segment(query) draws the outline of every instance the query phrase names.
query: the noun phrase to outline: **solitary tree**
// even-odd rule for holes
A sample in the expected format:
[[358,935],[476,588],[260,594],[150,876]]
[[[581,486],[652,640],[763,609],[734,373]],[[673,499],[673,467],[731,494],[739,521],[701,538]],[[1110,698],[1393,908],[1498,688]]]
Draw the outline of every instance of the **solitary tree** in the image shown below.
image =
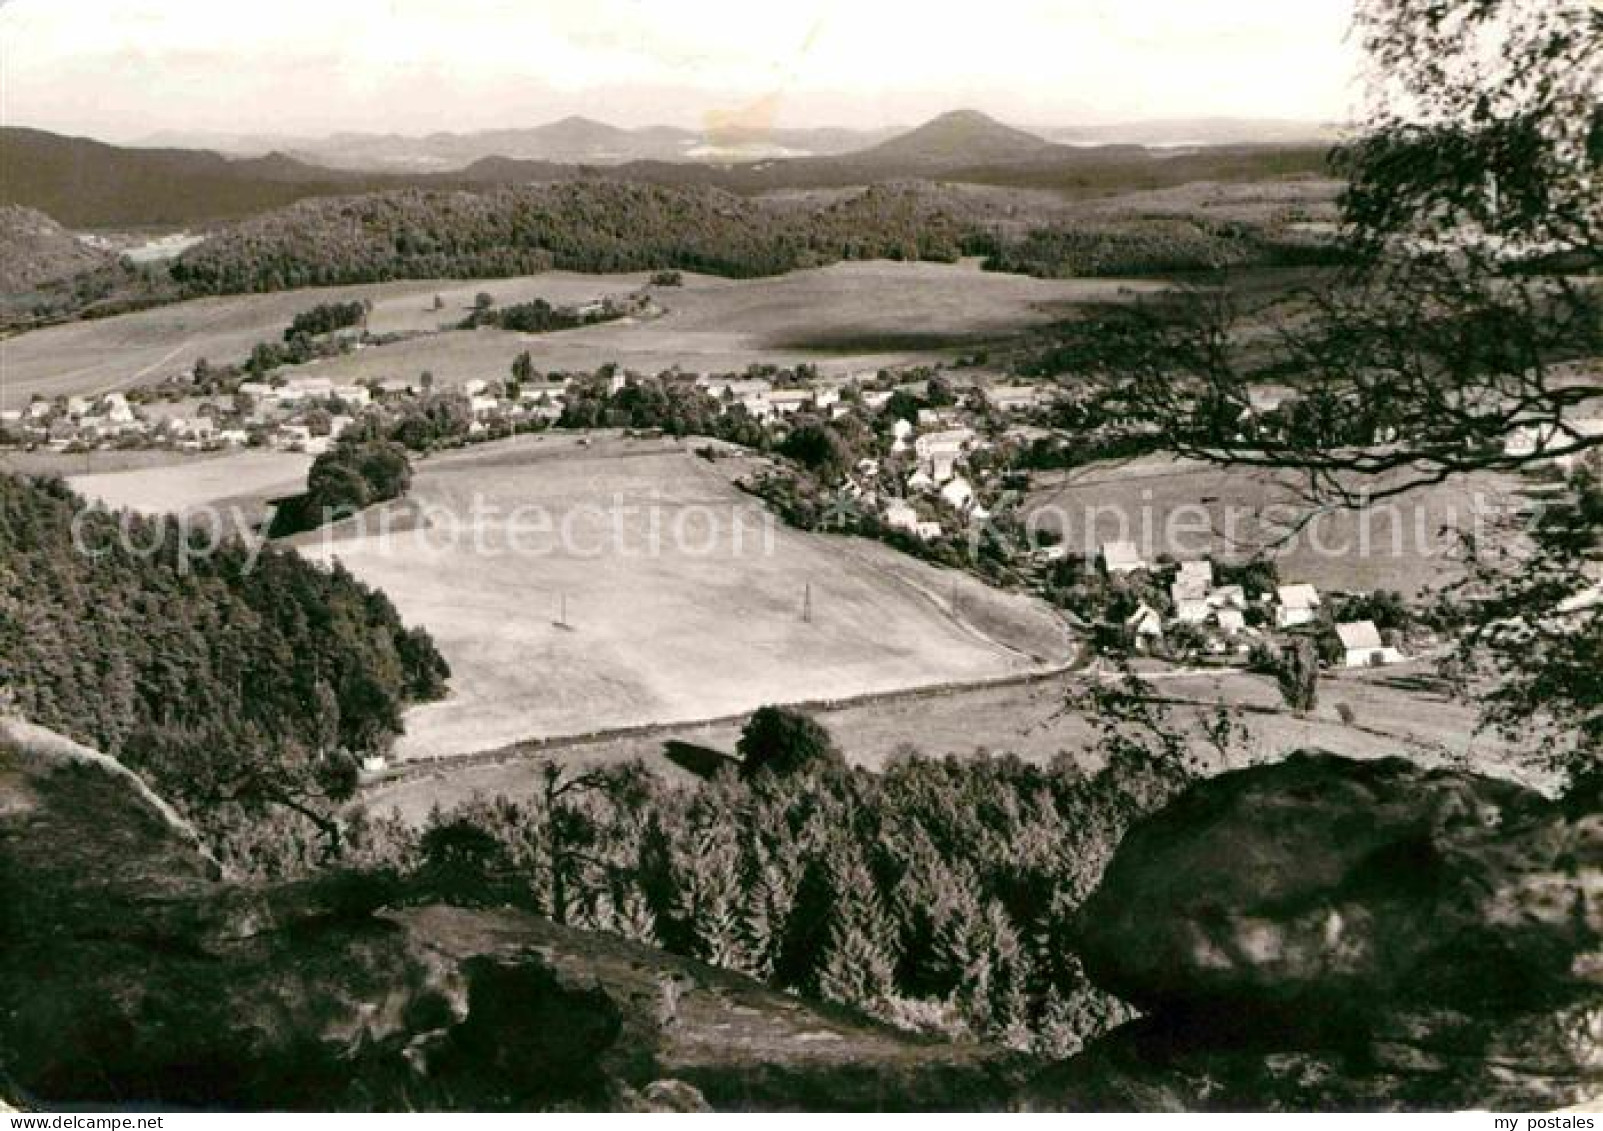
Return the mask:
[[742,758],[741,773],[748,777],[765,772],[787,776],[818,767],[843,764],[843,760],[827,730],[808,715],[786,707],[765,706],[754,713],[743,730],[736,749]]

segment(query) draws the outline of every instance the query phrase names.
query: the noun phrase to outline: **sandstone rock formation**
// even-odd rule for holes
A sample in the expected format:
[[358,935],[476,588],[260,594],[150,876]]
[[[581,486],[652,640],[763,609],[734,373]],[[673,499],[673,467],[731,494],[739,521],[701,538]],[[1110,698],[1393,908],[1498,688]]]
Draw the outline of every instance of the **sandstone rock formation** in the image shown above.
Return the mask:
[[1147,1015],[1035,1080],[1028,1097],[1037,1105],[1156,1109],[1560,1107],[1603,1098],[1603,812],[1555,803],[1528,789],[1466,772],[1427,770],[1399,759],[1359,762],[1315,752],[1210,779],[1129,832],[1080,917],[1081,955],[1092,980],[1146,1010]]
[[111,760],[43,732],[6,725],[0,732],[0,1095],[23,1108],[63,1103],[288,1109],[494,1109],[566,1106],[688,1111],[701,1107],[905,1108],[995,1106],[1006,1101],[1005,1062],[995,1053],[908,1038],[850,1013],[813,1006],[743,979],[620,940],[568,930],[519,911],[408,905],[393,879],[339,874],[295,885],[259,886],[229,882],[199,849],[191,831]]

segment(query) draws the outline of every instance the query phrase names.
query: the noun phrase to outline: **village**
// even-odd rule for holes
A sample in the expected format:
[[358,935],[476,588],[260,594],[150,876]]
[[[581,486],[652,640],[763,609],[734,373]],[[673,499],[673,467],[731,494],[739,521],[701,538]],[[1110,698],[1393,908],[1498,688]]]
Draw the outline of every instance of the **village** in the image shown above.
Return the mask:
[[[1041,595],[1106,653],[1174,662],[1273,670],[1284,651],[1307,639],[1326,668],[1376,668],[1439,652],[1444,642],[1436,626],[1393,593],[1323,592],[1303,578],[1280,578],[1271,559],[1244,564],[1225,555],[1153,556],[1121,531],[1072,548],[1021,505],[1043,446],[1095,448],[1095,431],[1062,428],[1064,402],[1074,394],[1059,384],[1033,383],[971,363],[849,373],[753,366],[746,374],[700,375],[671,371],[652,377],[608,367],[594,374],[539,373],[525,355],[506,377],[486,376],[441,389],[429,374],[345,382],[285,369],[245,374],[198,397],[173,380],[95,397],[40,398],[0,418],[0,433],[13,444],[67,453],[154,448],[194,453],[253,448],[321,455],[364,414],[377,417],[414,451],[457,446],[556,428],[617,427],[728,439],[759,455],[760,473],[743,483],[794,524],[872,536],[939,563],[973,569],[978,547],[990,546],[983,572],[992,583]],[[819,458],[805,456],[799,434],[820,430],[853,440]],[[1268,389],[1254,395],[1252,411],[1276,412],[1290,392]],[[1509,445],[1541,444],[1544,437],[1523,429]],[[428,421],[409,440],[404,421]],[[814,496],[811,507],[796,506],[797,492]]]

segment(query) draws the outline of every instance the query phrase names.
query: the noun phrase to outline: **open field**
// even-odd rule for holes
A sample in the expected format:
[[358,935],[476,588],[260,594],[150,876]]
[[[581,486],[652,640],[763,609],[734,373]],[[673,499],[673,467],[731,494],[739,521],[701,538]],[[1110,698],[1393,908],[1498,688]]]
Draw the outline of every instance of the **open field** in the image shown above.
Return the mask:
[[676,366],[690,372],[738,372],[753,364],[816,364],[826,372],[873,370],[884,366],[940,359],[957,348],[1005,337],[1052,319],[1075,303],[1116,300],[1156,285],[1108,280],[1046,280],[983,272],[971,261],[956,265],[881,262],[847,263],[770,278],[738,280],[686,275],[684,286],[655,291],[668,313],[656,319],[619,321],[550,334],[528,335],[488,329],[439,335],[312,362],[296,371],[345,381],[432,373],[438,385],[459,384],[472,378],[502,378],[519,352],[529,351],[538,370],[591,371],[608,362],[651,375]]
[[[644,321],[627,320],[546,335],[523,335],[491,329],[436,334],[308,364],[299,371],[345,380],[433,374],[441,385],[505,376],[514,356],[527,348],[542,370],[592,370],[609,361],[652,374],[677,364],[691,372],[743,370],[750,364],[835,363],[825,368],[862,369],[941,356],[944,351],[1039,324],[1077,302],[1112,300],[1157,284],[1111,280],[1044,280],[981,272],[973,261],[958,265],[868,262],[843,264],[771,278],[741,281],[686,274],[683,287],[656,289],[667,315]],[[502,304],[542,297],[559,305],[633,290],[645,283],[645,275],[584,275],[556,272],[513,279],[388,283],[198,300],[112,318],[43,329],[0,342],[0,408],[18,408],[35,393],[50,395],[104,392],[187,372],[199,356],[217,363],[243,360],[257,341],[278,339],[295,314],[320,302],[370,297],[375,304],[369,327],[373,332],[434,331],[463,317],[477,291],[488,291]],[[428,309],[436,292],[447,301],[444,312]]]
[[1343,510],[1323,515],[1285,544],[1276,544],[1305,509],[1295,494],[1296,481],[1261,469],[1225,469],[1159,455],[1127,462],[1106,462],[1068,471],[1037,474],[1026,508],[1038,528],[1060,531],[1071,553],[1094,553],[1101,539],[1133,539],[1150,562],[1158,554],[1247,558],[1260,547],[1276,559],[1283,581],[1307,581],[1327,590],[1395,589],[1409,596],[1444,585],[1458,575],[1453,555],[1458,543],[1443,528],[1469,529],[1477,516],[1500,511],[1516,502],[1516,479],[1484,473],[1408,493],[1366,512]]
[[365,533],[349,522],[295,539],[304,554],[323,560],[334,558],[390,596],[407,622],[428,628],[453,668],[450,699],[409,711],[401,758],[491,749],[520,739],[721,716],[762,705],[999,676],[1062,663],[1072,644],[1057,615],[1038,601],[989,589],[967,575],[922,565],[874,542],[802,533],[782,526],[759,504],[732,488],[723,474],[671,441],[540,436],[484,445],[422,463],[408,500],[364,514]]
[[[1428,691],[1401,685],[1411,675],[1428,674],[1428,666],[1416,664],[1386,672],[1328,672],[1321,683],[1321,706],[1303,718],[1282,708],[1278,691],[1266,678],[1237,671],[1148,673],[1155,686],[1170,700],[1171,723],[1195,735],[1220,701],[1233,706],[1232,717],[1243,730],[1225,758],[1197,737],[1192,750],[1205,766],[1221,769],[1276,759],[1293,749],[1313,746],[1362,759],[1402,754],[1428,764],[1465,761],[1486,772],[1509,775],[1539,786],[1549,783],[1514,766],[1508,747],[1492,735],[1474,735],[1474,707]],[[853,764],[875,769],[909,753],[974,757],[1010,753],[1041,765],[1063,756],[1088,769],[1100,764],[1099,734],[1082,715],[1065,710],[1065,695],[1087,677],[1073,674],[942,693],[895,696],[815,712]],[[576,769],[639,760],[673,780],[689,780],[690,774],[665,755],[667,742],[680,742],[732,753],[740,723],[725,721],[580,742],[556,742],[537,748],[511,748],[492,757],[402,768],[401,774],[369,784],[359,798],[374,813],[397,811],[408,821],[421,822],[435,803],[447,808],[475,795],[523,797],[537,787],[530,763],[547,758]],[[1341,702],[1354,708],[1354,724],[1343,724],[1336,711]]]
[[[539,297],[555,303],[572,303],[635,289],[645,281],[645,275],[584,275],[553,271],[540,275],[498,280],[432,280],[305,289],[272,293],[198,299],[118,316],[51,327],[0,341],[0,409],[19,408],[36,392],[47,396],[101,393],[187,373],[199,357],[215,363],[242,362],[258,341],[278,341],[295,315],[322,302],[370,299],[375,305],[368,325],[372,333],[431,332],[465,317],[479,291],[489,292],[501,303],[523,302]],[[436,293],[446,302],[443,311],[431,309]]]
[[69,476],[69,485],[86,498],[113,508],[128,508],[145,514],[188,513],[203,508],[227,509],[236,505],[247,519],[255,516],[267,500],[303,491],[312,456],[284,451],[251,450],[198,456],[131,469]]
[[103,449],[81,452],[69,452],[43,448],[28,450],[17,448],[0,448],[0,471],[31,475],[50,475],[66,477],[191,464],[221,457],[212,453],[195,453],[163,448]]

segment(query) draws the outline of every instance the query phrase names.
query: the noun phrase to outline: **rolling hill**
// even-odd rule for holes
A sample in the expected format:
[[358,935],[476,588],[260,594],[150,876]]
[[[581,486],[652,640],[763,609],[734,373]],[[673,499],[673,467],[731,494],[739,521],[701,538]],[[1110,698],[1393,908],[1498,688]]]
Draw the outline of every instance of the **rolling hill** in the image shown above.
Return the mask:
[[0,127],[0,203],[19,204],[43,211],[67,227],[176,226],[238,218],[288,204],[308,196],[378,189],[395,183],[382,177],[362,176],[314,166],[277,153],[258,158],[233,160],[206,150],[128,148],[21,127]]
[[[671,186],[701,186],[746,195],[794,189],[847,187],[913,178],[1046,189],[1081,196],[1166,187],[1197,180],[1238,181],[1325,171],[1326,151],[1321,145],[1210,147],[1173,156],[1128,145],[1060,146],[972,111],[957,111],[867,148],[821,156],[785,156],[874,139],[845,130],[772,131],[738,127],[697,136],[667,129],[625,130],[578,117],[527,130],[408,139],[382,136],[371,144],[396,172],[352,171],[309,162],[303,150],[232,159],[208,150],[127,148],[25,128],[0,128],[0,201],[40,209],[67,227],[191,226],[241,219],[308,198],[406,188],[448,189],[575,179],[645,182]],[[354,141],[343,147],[351,161],[379,161]],[[758,160],[734,160],[753,151],[781,153]],[[319,148],[316,160],[334,160]]]
[[81,241],[44,213],[19,205],[0,205],[0,291],[7,294],[24,292],[88,271],[115,264],[116,256]]

